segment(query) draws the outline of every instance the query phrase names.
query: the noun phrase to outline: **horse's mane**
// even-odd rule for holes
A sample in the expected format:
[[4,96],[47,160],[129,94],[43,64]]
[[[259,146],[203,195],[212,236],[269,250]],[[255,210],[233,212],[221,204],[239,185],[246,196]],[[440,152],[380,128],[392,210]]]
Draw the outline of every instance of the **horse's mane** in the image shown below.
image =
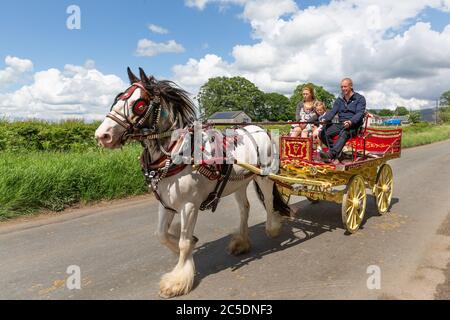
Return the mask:
[[182,89],[176,84],[172,81],[166,80],[157,81],[154,77],[150,77],[144,84],[147,90],[153,94],[159,94],[160,98],[170,105],[174,109],[169,111],[178,113],[181,117],[184,126],[187,126],[193,123],[196,119],[196,106],[190,98],[188,92]]

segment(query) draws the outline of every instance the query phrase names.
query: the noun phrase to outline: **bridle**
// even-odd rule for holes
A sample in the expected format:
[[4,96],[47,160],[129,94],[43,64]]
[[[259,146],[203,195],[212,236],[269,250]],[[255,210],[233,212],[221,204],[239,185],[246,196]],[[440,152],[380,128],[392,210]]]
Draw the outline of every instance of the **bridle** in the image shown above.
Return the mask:
[[[170,137],[174,131],[176,125],[179,121],[178,113],[174,122],[169,130],[164,132],[157,132],[161,118],[162,105],[159,91],[155,90],[155,94],[151,94],[147,88],[140,82],[135,82],[126,91],[121,93],[116,97],[109,113],[106,117],[112,120],[125,129],[125,131],[120,139],[120,143],[124,144],[128,139],[141,141],[150,140],[158,140]],[[133,102],[133,106],[129,108],[129,99],[138,88],[144,91],[149,97],[153,97],[150,102],[142,97]],[[120,100],[125,101],[124,109],[124,113],[112,109]],[[130,109],[134,116],[137,116],[136,120],[132,121]],[[149,128],[144,128],[145,123],[149,120]]]

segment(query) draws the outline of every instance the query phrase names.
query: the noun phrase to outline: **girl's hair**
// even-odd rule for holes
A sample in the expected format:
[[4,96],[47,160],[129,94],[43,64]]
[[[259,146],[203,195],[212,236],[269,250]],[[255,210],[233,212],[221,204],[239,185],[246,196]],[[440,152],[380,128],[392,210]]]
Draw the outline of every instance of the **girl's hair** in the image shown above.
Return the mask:
[[315,105],[315,108],[318,108],[316,107],[322,106],[325,110],[327,109],[325,103],[321,101],[317,101]]
[[313,102],[315,99],[315,95],[314,88],[312,86],[308,85],[307,85],[302,89],[302,93],[305,90],[309,91],[309,92],[311,95]]

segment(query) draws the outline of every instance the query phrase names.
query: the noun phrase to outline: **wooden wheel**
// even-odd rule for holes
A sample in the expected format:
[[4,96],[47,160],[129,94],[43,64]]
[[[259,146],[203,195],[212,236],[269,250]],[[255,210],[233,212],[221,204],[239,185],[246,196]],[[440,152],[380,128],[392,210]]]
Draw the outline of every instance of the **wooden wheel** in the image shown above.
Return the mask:
[[393,175],[392,168],[387,164],[383,164],[379,170],[377,175],[376,184],[374,187],[374,193],[377,205],[377,208],[380,215],[384,214],[389,210],[392,198],[393,190]]
[[342,209],[342,221],[348,232],[355,233],[360,227],[364,217],[366,206],[366,190],[365,183],[363,177],[359,175],[356,175],[352,177],[347,185],[346,191],[343,198]]

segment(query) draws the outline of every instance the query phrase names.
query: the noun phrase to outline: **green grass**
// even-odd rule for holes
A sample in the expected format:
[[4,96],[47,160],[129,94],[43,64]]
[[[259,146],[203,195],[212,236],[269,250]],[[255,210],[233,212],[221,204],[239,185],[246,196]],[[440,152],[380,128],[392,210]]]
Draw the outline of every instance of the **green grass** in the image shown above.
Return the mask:
[[16,216],[31,214],[41,209],[46,209],[58,211],[76,203],[87,203],[92,201],[114,199],[141,194],[147,191],[137,158],[142,148],[136,145],[129,145],[122,150],[110,151],[96,151],[61,153],[51,152],[26,152],[14,153],[10,152],[0,153],[0,220],[5,220]]
[[442,125],[437,126],[424,123],[413,125],[404,128],[402,140],[402,148],[408,148],[432,143],[448,139],[450,139],[450,124]]

